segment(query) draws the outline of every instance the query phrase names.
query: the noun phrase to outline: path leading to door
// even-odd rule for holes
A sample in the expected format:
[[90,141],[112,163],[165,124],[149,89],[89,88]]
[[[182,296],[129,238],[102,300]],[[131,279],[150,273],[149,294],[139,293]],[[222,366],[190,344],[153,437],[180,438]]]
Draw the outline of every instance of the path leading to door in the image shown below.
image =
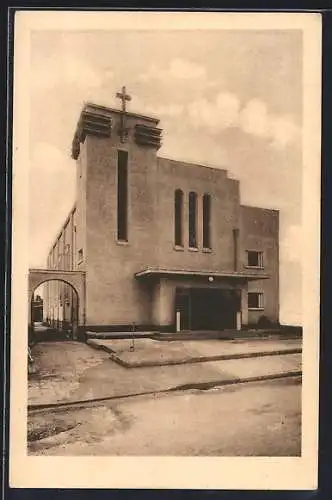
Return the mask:
[[[130,369],[121,366],[110,359],[110,354],[103,350],[96,350],[85,344],[74,342],[41,342],[34,346],[32,354],[36,364],[36,372],[29,380],[28,401],[29,405],[37,405],[68,402],[85,401],[101,398],[115,398],[146,393],[154,393],[177,390],[209,388],[215,386],[237,382],[245,380],[284,376],[301,373],[301,354],[288,354],[219,361],[211,361],[203,363],[191,363],[176,365],[143,367]],[[208,350],[212,349],[213,344],[209,343],[204,349]],[[205,342],[199,342],[201,350]],[[264,344],[267,348],[268,341]]]
[[88,344],[98,349],[102,349],[109,353],[112,360],[128,368],[171,365],[235,359],[267,356],[285,354],[298,354],[302,352],[301,341],[296,339],[266,341],[268,340],[244,340],[227,341],[223,340],[189,341],[181,342],[183,341],[161,342],[156,340],[146,339],[138,339],[134,340],[126,339],[119,340],[113,339],[89,339]]

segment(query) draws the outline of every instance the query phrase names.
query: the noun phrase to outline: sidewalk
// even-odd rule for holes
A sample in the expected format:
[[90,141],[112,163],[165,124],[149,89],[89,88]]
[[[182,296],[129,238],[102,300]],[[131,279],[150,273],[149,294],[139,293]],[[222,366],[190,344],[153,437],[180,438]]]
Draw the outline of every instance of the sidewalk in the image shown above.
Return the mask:
[[209,361],[202,363],[189,363],[176,365],[156,366],[143,367],[130,369],[123,367],[109,359],[109,354],[102,350],[95,350],[85,344],[74,342],[46,342],[37,344],[33,349],[33,354],[36,364],[36,374],[29,379],[28,401],[29,405],[35,405],[65,402],[84,401],[93,399],[122,396],[178,389],[203,388],[253,379],[261,379],[279,376],[301,375],[301,354],[288,354],[219,361]]
[[167,342],[148,339],[123,340],[107,339],[88,339],[87,344],[97,349],[102,349],[110,354],[110,359],[127,368],[135,368],[205,362],[212,361],[248,358],[285,354],[298,354],[302,352],[301,341],[297,340],[285,340],[281,341],[275,340],[249,340],[224,341],[217,340],[195,341],[177,341]]

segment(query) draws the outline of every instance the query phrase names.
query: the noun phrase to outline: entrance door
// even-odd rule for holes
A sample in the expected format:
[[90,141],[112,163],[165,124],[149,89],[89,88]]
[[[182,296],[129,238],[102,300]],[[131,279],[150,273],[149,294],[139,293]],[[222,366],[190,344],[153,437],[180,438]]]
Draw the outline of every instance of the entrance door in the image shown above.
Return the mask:
[[237,325],[237,313],[240,309],[240,300],[236,291],[229,289],[191,288],[178,288],[176,292],[175,312],[180,312],[180,330],[213,330],[236,329]]
[[195,289],[197,288],[191,290],[191,328],[195,330],[213,330],[236,329],[236,315],[238,308],[238,300],[233,290],[211,289]]

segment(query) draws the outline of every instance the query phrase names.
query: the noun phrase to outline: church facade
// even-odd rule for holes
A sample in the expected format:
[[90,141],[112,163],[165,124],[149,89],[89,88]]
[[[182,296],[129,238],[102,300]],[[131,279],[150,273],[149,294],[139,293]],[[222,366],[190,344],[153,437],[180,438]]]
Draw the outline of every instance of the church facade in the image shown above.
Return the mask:
[[[76,203],[56,238],[48,256],[47,267],[51,269],[80,270],[85,272],[85,322],[87,330],[113,330],[122,331],[135,325],[137,329],[168,331],[240,329],[249,324],[257,324],[262,317],[273,322],[279,321],[279,211],[241,205],[239,181],[229,177],[227,170],[167,159],[158,155],[162,137],[157,118],[126,112],[124,100],[123,110],[119,110],[86,103],[81,113],[73,140],[72,157],[76,162],[77,190]],[[78,301],[68,285],[49,282],[45,299],[45,316],[47,321],[71,321],[77,313]]]

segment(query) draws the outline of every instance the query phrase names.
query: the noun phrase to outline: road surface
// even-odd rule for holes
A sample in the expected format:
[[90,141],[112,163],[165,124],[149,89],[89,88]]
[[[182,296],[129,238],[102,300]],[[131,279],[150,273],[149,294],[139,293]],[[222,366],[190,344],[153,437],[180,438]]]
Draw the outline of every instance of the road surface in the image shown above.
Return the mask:
[[299,456],[301,452],[301,380],[296,378],[241,384],[205,391],[185,391],[178,393],[158,394],[120,399],[84,407],[31,413],[28,422],[29,455],[65,455],[69,456],[86,455],[133,455],[218,456]]

